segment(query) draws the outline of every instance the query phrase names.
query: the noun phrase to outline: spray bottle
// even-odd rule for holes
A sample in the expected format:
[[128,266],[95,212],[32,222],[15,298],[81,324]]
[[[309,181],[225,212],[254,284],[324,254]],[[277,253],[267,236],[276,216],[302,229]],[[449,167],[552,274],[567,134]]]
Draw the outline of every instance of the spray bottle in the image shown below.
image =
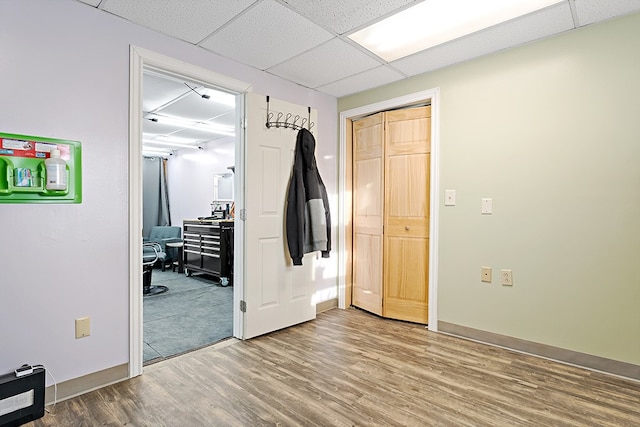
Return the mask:
[[57,148],[50,151],[50,157],[45,160],[46,176],[46,190],[67,190],[67,183],[66,162],[60,158],[60,152]]

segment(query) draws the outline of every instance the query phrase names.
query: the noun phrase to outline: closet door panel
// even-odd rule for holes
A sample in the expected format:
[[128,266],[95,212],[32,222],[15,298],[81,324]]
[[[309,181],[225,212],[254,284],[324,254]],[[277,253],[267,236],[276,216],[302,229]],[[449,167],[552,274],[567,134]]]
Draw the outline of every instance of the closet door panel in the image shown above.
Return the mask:
[[385,155],[385,184],[384,257],[383,316],[403,320],[427,324],[428,316],[429,208],[430,188],[430,106],[386,112]]
[[425,153],[430,151],[430,136],[431,132],[430,117],[430,107],[420,107],[415,108],[391,111],[386,113],[387,124],[386,141],[386,145],[385,149],[387,155],[412,154],[419,152]]
[[[382,290],[383,276],[381,255],[383,250],[383,241],[382,236],[356,232],[354,236],[354,266],[353,270],[354,278],[354,282],[353,305],[382,316]],[[380,260],[372,263],[372,260]]]
[[380,158],[359,160],[355,169],[355,181],[359,187],[354,196],[354,214],[356,218],[355,226],[362,230],[363,228],[370,229],[370,232],[375,233],[380,232],[383,224],[383,201],[382,185],[380,177],[384,175],[384,161]]
[[353,125],[353,266],[352,305],[380,315],[382,314],[383,253],[384,159],[384,132],[382,114],[377,114],[357,121]]
[[384,316],[391,318],[420,323],[427,323],[425,304],[428,300],[428,286],[423,286],[428,283],[429,240],[425,238],[401,237],[386,237],[385,254]]
[[412,155],[401,155],[389,156],[387,163],[387,205],[386,209],[387,221],[385,233],[393,235],[405,235],[410,231],[410,235],[428,237],[429,229],[429,187],[430,183],[429,174],[430,155],[425,152]]

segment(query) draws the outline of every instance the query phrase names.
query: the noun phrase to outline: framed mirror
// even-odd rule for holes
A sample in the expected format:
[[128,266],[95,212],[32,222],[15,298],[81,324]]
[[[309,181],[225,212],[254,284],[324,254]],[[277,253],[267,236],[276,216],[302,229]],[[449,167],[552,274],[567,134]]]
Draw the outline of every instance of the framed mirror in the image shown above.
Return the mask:
[[218,174],[214,175],[214,182],[213,201],[234,201],[234,178],[233,174],[229,172],[230,173]]

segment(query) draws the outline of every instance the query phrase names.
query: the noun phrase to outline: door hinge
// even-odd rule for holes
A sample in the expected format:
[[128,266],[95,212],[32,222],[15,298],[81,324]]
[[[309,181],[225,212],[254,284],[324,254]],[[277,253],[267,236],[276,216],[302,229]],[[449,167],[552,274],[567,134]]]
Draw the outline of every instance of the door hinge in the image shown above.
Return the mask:
[[240,212],[240,219],[244,221],[246,220],[246,209],[241,209]]
[[243,300],[241,300],[240,303],[240,311],[244,313],[246,312],[246,302]]

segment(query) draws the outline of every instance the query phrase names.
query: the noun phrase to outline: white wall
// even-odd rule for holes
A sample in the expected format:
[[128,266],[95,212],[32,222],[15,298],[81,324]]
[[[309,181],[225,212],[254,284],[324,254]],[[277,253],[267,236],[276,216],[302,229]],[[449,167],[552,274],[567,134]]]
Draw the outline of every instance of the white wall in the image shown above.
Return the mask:
[[219,174],[230,173],[227,167],[234,164],[235,137],[226,137],[222,140],[217,140],[203,145],[203,150],[180,150],[168,158],[167,171],[169,184],[168,188],[171,213],[172,225],[181,227],[184,219],[194,219],[211,214],[211,203],[213,199],[214,175]]
[[[23,363],[44,363],[60,382],[126,363],[129,356],[128,155],[129,49],[133,44],[252,84],[254,91],[317,109],[319,114],[318,145],[318,163],[329,192],[336,197],[336,99],[217,56],[202,49],[134,25],[124,20],[74,0],[1,0],[0,5],[0,95],[0,131],[82,141],[83,169],[83,203],[71,205],[0,205],[0,373],[9,371]],[[91,337],[74,339],[74,319],[83,316],[91,317]],[[335,276],[316,280],[319,294],[336,294]]]
[[[456,206],[444,206],[440,195],[438,316],[441,321],[632,364],[640,365],[640,184],[640,114],[640,14],[635,14],[473,60],[339,100],[340,111],[436,87],[440,87],[440,189],[456,189]],[[500,286],[499,270],[513,269],[514,287]],[[480,283],[480,266],[493,266],[493,284]],[[482,215],[480,209],[482,197],[493,198],[493,215]]]

